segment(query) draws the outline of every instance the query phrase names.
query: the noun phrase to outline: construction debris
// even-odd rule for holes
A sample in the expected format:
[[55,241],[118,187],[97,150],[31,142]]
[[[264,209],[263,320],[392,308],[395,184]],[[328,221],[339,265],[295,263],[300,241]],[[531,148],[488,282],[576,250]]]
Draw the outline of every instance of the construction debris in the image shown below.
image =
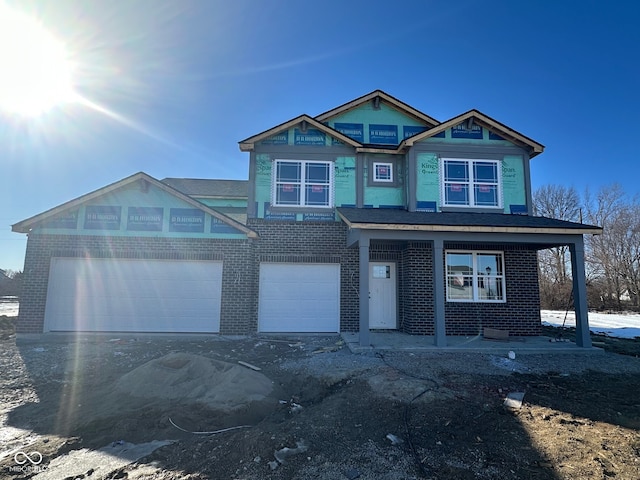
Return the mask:
[[338,340],[334,345],[330,346],[322,347],[312,352],[312,354],[326,353],[331,352],[335,352],[341,349],[342,349],[345,344],[346,343],[342,340]]
[[277,461],[282,464],[286,463],[285,459],[296,454],[307,452],[308,448],[304,440],[300,440],[296,442],[296,448],[285,447],[275,452],[274,455]]
[[507,396],[504,402],[504,407],[511,409],[520,409],[522,406],[523,400],[525,393],[523,392],[510,392]]
[[239,364],[246,367],[251,369],[255,371],[261,371],[261,368],[251,364],[247,362],[242,361],[238,361]]

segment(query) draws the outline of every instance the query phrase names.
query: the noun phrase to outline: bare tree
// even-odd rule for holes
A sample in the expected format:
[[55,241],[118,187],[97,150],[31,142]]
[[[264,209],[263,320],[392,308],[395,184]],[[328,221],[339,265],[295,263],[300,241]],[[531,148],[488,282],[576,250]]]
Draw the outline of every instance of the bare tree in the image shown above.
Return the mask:
[[[570,276],[570,258],[567,246],[560,246],[540,251],[538,255],[540,290],[542,305],[547,308],[566,308],[568,303],[572,288]],[[578,194],[574,187],[567,187],[559,185],[545,185],[536,190],[533,194],[533,206],[535,215],[570,221],[581,221],[581,202]]]
[[601,302],[608,307],[623,309],[626,302],[637,308],[639,304],[640,288],[640,204],[637,199],[629,199],[620,185],[616,184],[601,188],[594,199],[586,192],[587,206],[587,221],[603,227],[603,235],[588,237],[588,261],[601,277]]

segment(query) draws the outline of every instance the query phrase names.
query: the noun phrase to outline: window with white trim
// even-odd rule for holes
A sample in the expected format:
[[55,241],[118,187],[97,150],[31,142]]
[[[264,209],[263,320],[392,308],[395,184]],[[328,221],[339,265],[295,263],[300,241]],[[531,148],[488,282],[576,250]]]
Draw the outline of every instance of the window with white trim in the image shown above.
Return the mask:
[[496,160],[462,159],[443,158],[441,161],[443,206],[494,208],[502,208],[501,170],[501,162]]
[[333,184],[334,174],[332,161],[280,160],[275,160],[273,170],[272,206],[333,208]]
[[373,162],[373,182],[384,182],[393,183],[393,164],[384,162]]
[[503,252],[477,251],[446,251],[446,297],[448,302],[506,302],[505,288],[504,259]]

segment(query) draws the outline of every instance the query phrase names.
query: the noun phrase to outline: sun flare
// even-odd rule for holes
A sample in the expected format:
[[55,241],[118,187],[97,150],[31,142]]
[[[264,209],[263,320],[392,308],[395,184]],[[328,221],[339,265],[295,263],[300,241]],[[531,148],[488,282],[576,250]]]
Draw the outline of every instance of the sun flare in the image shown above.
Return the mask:
[[75,98],[72,83],[72,66],[63,44],[53,37],[39,22],[0,3],[0,110],[24,116],[37,116],[58,105],[71,101]]

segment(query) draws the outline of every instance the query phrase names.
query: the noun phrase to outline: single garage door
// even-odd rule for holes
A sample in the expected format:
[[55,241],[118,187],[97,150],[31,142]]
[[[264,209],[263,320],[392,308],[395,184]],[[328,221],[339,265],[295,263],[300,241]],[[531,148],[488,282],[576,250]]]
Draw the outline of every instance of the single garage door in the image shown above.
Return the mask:
[[219,332],[221,296],[222,262],[205,261],[60,258],[53,258],[51,262],[45,317],[45,331],[130,332]]
[[259,331],[264,332],[338,332],[340,324],[340,266],[336,264],[283,264],[261,263],[260,268],[259,305]]

